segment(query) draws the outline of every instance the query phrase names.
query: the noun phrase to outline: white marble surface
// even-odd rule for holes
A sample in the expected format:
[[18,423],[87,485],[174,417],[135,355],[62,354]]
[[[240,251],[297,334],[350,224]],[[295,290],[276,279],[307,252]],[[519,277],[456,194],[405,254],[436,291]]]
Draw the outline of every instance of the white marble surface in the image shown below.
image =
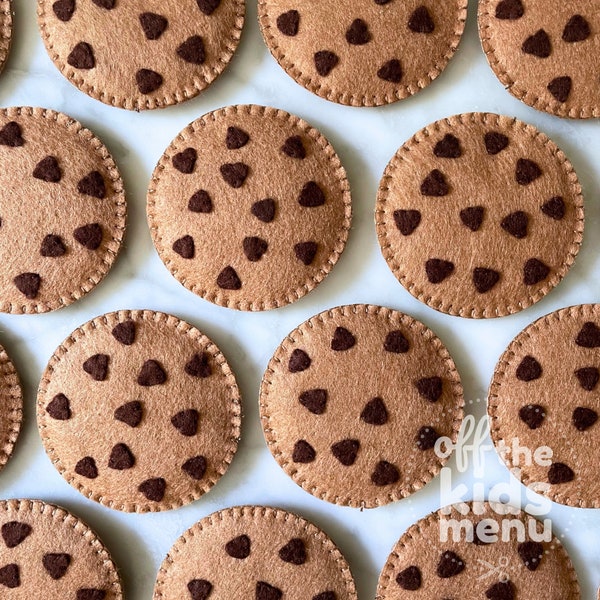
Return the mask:
[[[470,413],[484,414],[483,398],[498,357],[512,338],[533,319],[562,306],[600,300],[599,204],[600,172],[600,122],[567,122],[530,109],[508,95],[490,71],[479,46],[475,22],[476,2],[470,1],[470,15],[463,43],[446,73],[428,89],[409,100],[381,109],[354,109],[331,104],[300,88],[279,69],[263,44],[256,21],[255,0],[250,0],[242,44],[229,70],[202,96],[178,107],[138,114],[108,107],[81,94],[62,77],[49,60],[37,32],[34,0],[14,0],[16,32],[12,54],[0,82],[0,105],[39,105],[69,113],[96,132],[110,148],[124,176],[129,199],[129,229],[124,251],[108,278],[88,297],[61,311],[41,316],[0,316],[0,341],[14,358],[25,385],[25,423],[14,457],[0,476],[0,498],[29,497],[60,503],[88,521],[100,533],[121,568],[127,600],[150,600],[157,567],[176,538],[199,518],[229,505],[256,503],[280,506],[302,513],[327,530],[348,557],[357,581],[360,600],[373,600],[379,572],[392,545],[410,524],[439,507],[439,481],[435,481],[411,498],[387,507],[363,512],[327,504],[300,490],[277,466],[264,445],[258,418],[257,395],[261,374],[279,341],[296,325],[325,308],[345,303],[368,302],[398,308],[424,321],[438,333],[453,354],[463,378]],[[470,321],[439,314],[412,298],[393,277],[380,254],[373,225],[374,200],[379,178],[395,150],[414,132],[434,120],[465,111],[493,111],[517,116],[541,128],[560,145],[575,165],[585,190],[587,218],[585,243],[577,263],[564,282],[543,301],[520,314],[498,320]],[[347,249],[336,269],[318,289],[294,305],[265,314],[242,314],[213,306],[185,290],[168,273],[154,251],[145,218],[145,190],[154,165],[171,139],[190,121],[212,109],[234,103],[265,103],[296,113],[321,129],[334,145],[348,171],[352,188],[355,220]],[[167,514],[129,515],[108,510],[79,496],[54,470],[42,448],[35,421],[35,392],[40,375],[54,348],[77,326],[100,313],[123,308],[150,308],[174,313],[200,328],[217,342],[236,371],[243,394],[245,414],[242,445],[228,474],[207,496],[190,506]],[[554,504],[551,513],[555,528],[571,553],[582,584],[584,600],[591,600],[600,582],[600,510],[574,510]],[[510,477],[492,452],[487,454],[485,486]],[[457,481],[473,481],[472,472]]]

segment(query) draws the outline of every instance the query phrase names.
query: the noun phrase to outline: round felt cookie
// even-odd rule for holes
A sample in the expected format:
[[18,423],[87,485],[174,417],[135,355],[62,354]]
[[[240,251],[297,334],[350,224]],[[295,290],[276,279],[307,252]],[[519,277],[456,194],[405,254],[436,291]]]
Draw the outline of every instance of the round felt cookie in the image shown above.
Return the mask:
[[39,0],[38,16],[41,35],[51,59],[68,80],[88,95],[107,104],[131,110],[156,109],[184,101],[196,96],[211,84],[228,65],[240,41],[245,12],[245,0],[106,0]]
[[597,0],[581,0],[577,2],[554,3],[550,11],[545,0],[482,0],[479,4],[479,27],[482,44],[491,68],[510,93],[530,106],[562,117],[577,118],[600,117],[600,83],[597,70],[597,57],[600,53],[600,8]]
[[245,506],[226,509],[208,516],[188,529],[170,551],[160,568],[154,593],[154,600],[249,600],[358,600],[350,568],[338,549],[325,533],[309,522],[296,515],[279,509],[254,506]]
[[117,569],[105,547],[94,532],[78,518],[61,508],[40,501],[28,500],[0,500],[0,595],[7,600],[27,600],[33,598],[43,598],[47,600],[119,600],[123,598],[120,580]]
[[23,402],[22,391],[18,375],[12,362],[4,349],[0,345],[0,472],[12,455],[14,446],[20,431],[23,413]]
[[126,203],[122,180],[115,164],[107,149],[95,135],[69,116],[46,109],[25,107],[0,109],[0,162],[3,166],[0,176],[0,263],[4,265],[0,271],[0,311],[12,313],[41,313],[67,306],[90,291],[103,279],[115,260],[120,248],[125,229]]
[[265,372],[260,392],[260,410],[264,433],[270,450],[282,468],[301,487],[319,498],[338,504],[370,509],[398,500],[421,488],[437,474],[445,462],[433,451],[437,439],[445,435],[454,441],[463,418],[463,393],[459,375],[452,359],[440,340],[423,324],[402,313],[386,308],[367,305],[352,305],[335,308],[312,317],[291,333],[277,349]]
[[581,596],[577,576],[569,557],[557,538],[532,517],[521,511],[506,513],[507,505],[481,503],[457,505],[436,512],[421,520],[406,531],[392,551],[383,569],[378,583],[377,596],[378,600],[437,600],[448,598],[468,600],[544,600],[548,598],[564,600],[579,600]]
[[184,129],[168,148],[155,169],[148,194],[148,221],[158,253],[170,272],[188,289],[216,304],[242,310],[265,310],[279,307],[301,298],[323,280],[336,263],[345,246],[350,227],[351,215],[350,191],[345,172],[333,148],[321,134],[301,119],[278,109],[252,105],[229,106],[207,114]]
[[85,496],[111,508],[132,512],[143,512],[173,509],[195,500],[211,489],[226,471],[237,449],[241,415],[239,392],[233,375],[223,355],[209,339],[192,326],[170,315],[148,311],[122,311],[97,317],[73,332],[54,353],[43,376],[38,393],[38,425],[47,452],[54,465],[68,482]]
[[[581,508],[600,508],[600,470],[596,457],[596,450],[600,444],[600,320],[600,304],[568,307],[545,316],[523,330],[511,343],[499,361],[490,388],[488,403],[492,438],[499,452],[508,465],[519,469],[521,481],[556,502]],[[513,455],[513,441],[517,437],[520,445],[533,453],[543,447],[548,455],[544,461]]]
[[0,72],[2,71],[6,63],[9,53],[12,41],[13,29],[12,9],[10,0],[0,0]]
[[475,318],[499,317],[517,312],[539,301],[561,281],[574,261],[582,241],[584,222],[583,198],[576,173],[563,152],[545,135],[532,126],[513,118],[485,113],[471,113],[454,116],[434,123],[419,132],[400,148],[387,167],[379,187],[375,218],[382,253],[396,277],[413,296],[437,310],[453,315]]
[[413,95],[427,86],[444,70],[459,44],[464,28],[467,11],[467,0],[447,0],[443,2],[416,0],[297,0],[259,0],[259,18],[263,36],[270,51],[281,66],[292,78],[312,92],[328,100],[352,106],[375,106],[391,103]]

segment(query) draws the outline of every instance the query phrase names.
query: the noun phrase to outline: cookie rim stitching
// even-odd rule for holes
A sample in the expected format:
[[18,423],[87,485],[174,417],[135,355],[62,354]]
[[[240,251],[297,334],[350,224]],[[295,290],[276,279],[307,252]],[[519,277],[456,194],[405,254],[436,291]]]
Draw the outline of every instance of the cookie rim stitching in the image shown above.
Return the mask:
[[[36,404],[36,419],[39,432],[46,452],[54,467],[68,484],[85,497],[111,509],[127,513],[157,513],[179,508],[199,499],[211,490],[227,472],[236,454],[241,436],[241,424],[243,416],[241,394],[234,374],[227,360],[219,348],[208,336],[186,321],[168,313],[146,309],[124,309],[99,315],[76,328],[54,351],[45,368],[37,391]],[[115,318],[117,323],[130,318],[164,324],[180,335],[193,336],[192,340],[207,344],[204,351],[209,353],[218,365],[225,379],[225,388],[230,396],[230,433],[229,444],[223,447],[224,458],[216,471],[217,477],[206,482],[200,493],[190,494],[176,502],[166,503],[162,501],[152,504],[145,504],[137,502],[123,503],[117,507],[115,501],[107,500],[104,495],[95,492],[79,482],[75,475],[67,476],[68,468],[64,466],[54,446],[50,446],[50,439],[46,432],[45,393],[54,373],[54,369],[73,346],[93,330],[109,328],[109,321]]]
[[[54,51],[54,45],[50,42],[52,34],[48,32],[48,16],[51,12],[46,10],[46,6],[53,0],[39,0],[38,5],[38,27],[47,52],[54,64],[68,82],[87,95],[107,105],[133,111],[150,110],[168,107],[193,99],[209,87],[227,68],[231,62],[238,48],[242,35],[246,17],[246,0],[234,0],[236,9],[234,22],[231,33],[222,52],[215,60],[216,67],[212,68],[212,78],[193,76],[193,88],[190,94],[187,89],[176,90],[170,94],[165,94],[161,97],[142,99],[145,95],[140,93],[138,97],[118,97],[113,95],[108,97],[94,85],[85,85],[85,77],[76,77],[77,73]],[[183,98],[178,96],[182,92]]]
[[[443,118],[430,124],[418,131],[398,149],[386,167],[378,188],[375,209],[375,223],[381,252],[390,270],[405,289],[418,300],[438,311],[449,315],[475,319],[488,318],[499,318],[517,313],[528,308],[541,300],[560,284],[569,272],[579,253],[583,240],[585,221],[585,205],[581,184],[572,163],[554,141],[534,126],[514,117],[486,112],[471,112],[458,114]],[[414,146],[423,142],[434,133],[453,129],[464,124],[467,118],[469,124],[486,125],[490,123],[506,130],[518,127],[525,135],[549,150],[551,158],[557,162],[568,186],[572,190],[575,213],[573,239],[566,253],[566,257],[559,267],[554,270],[553,277],[534,294],[529,294],[516,304],[481,308],[470,306],[456,310],[453,302],[440,301],[433,303],[436,294],[417,289],[416,285],[407,275],[401,276],[400,266],[396,261],[396,252],[392,251],[386,205],[389,199],[390,188],[388,182],[393,179],[398,165],[404,161],[404,156]]]
[[[9,119],[24,116],[33,120],[41,119],[48,119],[64,129],[68,135],[72,136],[93,151],[93,155],[100,159],[99,164],[104,168],[112,186],[113,224],[112,238],[99,258],[100,264],[96,271],[90,274],[80,287],[70,292],[70,296],[63,294],[53,301],[37,302],[26,302],[20,305],[10,302],[0,302],[0,312],[8,314],[37,314],[46,313],[66,307],[75,302],[93,290],[106,276],[114,264],[121,250],[127,226],[127,201],[122,177],[114,160],[108,149],[98,137],[89,129],[85,127],[77,120],[65,113],[41,107],[19,106],[0,109],[0,118],[5,117]],[[116,245],[116,249],[110,248],[109,244]]]
[[[270,0],[258,0],[258,20],[263,39],[270,53],[284,72],[298,84],[316,95],[329,101],[348,106],[361,107],[370,107],[386,105],[409,98],[426,88],[444,72],[458,48],[464,33],[468,11],[468,5],[467,0],[457,0],[457,18],[458,24],[453,33],[453,37],[447,45],[448,49],[441,62],[435,63],[432,70],[425,74],[424,78],[430,79],[425,85],[420,85],[422,80],[417,81],[415,91],[411,91],[414,86],[407,86],[395,87],[395,93],[383,95],[377,95],[370,98],[365,96],[358,96],[344,92],[337,92],[329,86],[315,83],[317,80],[296,67],[295,63],[286,61],[286,54],[276,42],[276,37],[271,33],[272,23],[266,7]],[[398,95],[398,89],[408,93],[404,95]]]
[[262,430],[270,452],[282,470],[303,490],[320,499],[338,505],[363,509],[372,509],[398,501],[411,495],[432,481],[450,458],[439,459],[424,472],[421,479],[408,486],[403,486],[400,491],[391,492],[386,495],[376,495],[372,502],[362,499],[355,501],[349,497],[343,498],[328,491],[320,485],[310,484],[307,478],[297,476],[298,470],[293,470],[293,461],[284,461],[281,457],[285,454],[280,448],[271,426],[271,416],[269,412],[268,399],[272,385],[271,377],[276,371],[277,365],[281,364],[280,356],[289,348],[286,344],[296,345],[294,337],[303,336],[307,328],[314,329],[325,326],[326,321],[335,320],[340,317],[350,317],[363,313],[368,316],[383,317],[388,323],[396,316],[403,325],[406,319],[410,329],[418,328],[428,335],[427,344],[431,345],[448,370],[448,380],[451,384],[454,402],[454,412],[451,420],[453,437],[457,435],[464,417],[464,392],[460,374],[452,357],[440,338],[427,326],[413,317],[398,310],[382,306],[369,304],[351,304],[333,307],[311,317],[302,323],[283,339],[276,349],[268,364],[262,379],[259,394],[259,407]]
[[14,27],[13,25],[11,0],[0,0],[0,73],[3,71],[9,57],[13,39],[13,33]]
[[[600,310],[600,303],[589,303],[569,306],[559,309],[540,317],[520,331],[511,341],[500,357],[495,367],[493,376],[488,389],[487,402],[487,411],[490,418],[490,434],[496,452],[498,443],[503,440],[506,432],[499,424],[497,412],[500,391],[505,381],[508,369],[512,366],[514,360],[525,339],[532,339],[533,335],[539,335],[541,328],[548,329],[555,325],[552,321],[560,322],[571,317],[582,317],[589,313],[593,314]],[[545,492],[537,492],[562,505],[576,508],[591,509],[600,508],[600,499],[592,502],[579,498],[575,500],[572,496],[566,496],[559,489],[554,491],[552,489]],[[522,471],[521,476],[522,483],[527,486],[532,479],[527,473]],[[507,468],[513,467],[512,459],[508,455],[504,457],[500,456]]]
[[[149,184],[146,207],[148,223],[156,251],[165,266],[176,280],[187,289],[201,298],[222,307],[246,311],[261,311],[277,309],[301,299],[317,287],[332,271],[346,248],[352,224],[352,197],[349,183],[345,169],[337,153],[329,141],[320,131],[298,116],[278,108],[253,104],[228,105],[210,112],[200,117],[189,124],[175,137],[163,153],[154,170]],[[238,113],[248,116],[276,119],[292,125],[311,137],[324,153],[328,163],[333,167],[332,175],[336,176],[344,212],[344,218],[337,238],[334,243],[332,251],[315,274],[305,279],[305,283],[278,296],[268,295],[258,301],[234,300],[224,290],[211,291],[184,278],[179,278],[179,272],[173,260],[163,256],[166,250],[159,230],[161,226],[157,217],[155,197],[162,172],[169,167],[172,155],[209,122]]]
[[[13,454],[15,446],[19,436],[22,425],[23,417],[23,394],[21,382],[15,366],[13,362],[4,348],[0,345],[0,398],[7,399],[8,403],[2,407],[4,409],[9,408],[6,412],[7,420],[7,430],[5,438],[0,440],[0,473],[8,462]],[[11,383],[7,382],[11,378],[15,380]]]

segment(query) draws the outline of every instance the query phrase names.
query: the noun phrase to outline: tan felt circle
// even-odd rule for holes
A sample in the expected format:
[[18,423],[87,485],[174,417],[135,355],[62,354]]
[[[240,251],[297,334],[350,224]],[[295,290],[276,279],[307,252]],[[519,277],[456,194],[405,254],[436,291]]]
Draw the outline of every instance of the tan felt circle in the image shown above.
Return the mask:
[[267,368],[261,385],[260,410],[264,433],[268,446],[278,463],[297,484],[317,497],[337,504],[363,508],[373,508],[404,498],[422,487],[437,475],[445,460],[436,456],[433,446],[438,437],[445,436],[455,440],[463,418],[463,390],[453,360],[440,340],[423,324],[402,313],[386,308],[367,305],[352,305],[335,308],[312,317],[291,333],[277,349]]
[[154,600],[177,600],[184,598],[219,600],[275,600],[283,598],[287,600],[356,600],[357,596],[350,568],[339,550],[326,534],[311,523],[291,513],[278,509],[254,506],[246,506],[227,509],[210,515],[194,525],[175,543],[160,568],[154,593]]
[[[576,572],[566,551],[554,535],[550,541],[539,541],[544,530],[542,524],[526,513],[520,511],[515,514],[502,514],[505,505],[491,505],[484,502],[459,506],[470,509],[468,514],[461,513],[458,505],[434,513],[418,522],[406,531],[392,551],[380,576],[377,592],[378,600],[429,600],[445,598],[504,600],[516,599],[541,600],[548,598],[567,600],[579,600],[581,596]],[[455,520],[463,525],[458,542],[453,540],[453,533],[450,529],[446,540],[442,541],[442,531],[447,531],[445,522]],[[513,522],[508,536],[504,536],[502,528]],[[497,531],[497,538],[485,538]],[[522,523],[518,536],[516,523]],[[531,537],[531,531],[536,532],[536,537]],[[472,537],[466,538],[467,529]]]
[[415,0],[274,0],[259,0],[259,19],[264,39],[273,56],[291,77],[312,92],[328,100],[352,106],[375,106],[391,103],[414,94],[430,84],[444,69],[458,46],[464,29],[467,12],[467,0],[447,0],[443,2]]
[[12,600],[28,600],[42,597],[46,600],[64,600],[68,599],[87,600],[119,600],[123,598],[120,579],[116,568],[106,548],[91,529],[79,519],[62,508],[39,501],[27,500],[0,500],[0,583],[3,597]]
[[400,148],[387,167],[380,184],[375,214],[378,236],[383,255],[397,278],[413,296],[437,310],[453,315],[474,318],[500,317],[517,312],[539,301],[561,281],[573,263],[581,245],[584,225],[583,197],[576,173],[563,152],[545,135],[532,126],[513,118],[485,113],[472,113],[454,116],[434,123],[419,132]]
[[12,454],[14,446],[21,428],[23,404],[22,391],[18,375],[12,362],[4,349],[0,345],[0,472],[6,464]]
[[6,63],[9,53],[12,41],[13,30],[12,9],[10,0],[0,0],[0,72],[2,71]]
[[42,108],[14,108],[0,110],[0,163],[4,166],[0,175],[0,261],[4,266],[0,272],[0,311],[12,313],[42,313],[67,306],[93,289],[104,277],[117,257],[125,230],[126,203],[122,180],[115,164],[107,149],[93,133],[67,115]]
[[[489,391],[488,410],[491,421],[491,435],[498,450],[502,441],[507,447],[507,452],[501,454],[508,466],[519,468],[521,481],[556,502],[582,508],[600,508],[600,471],[595,455],[600,442],[599,404],[600,390],[600,304],[591,304],[566,308],[547,315],[526,328],[513,340],[499,361]],[[520,446],[534,452],[539,448],[546,447],[552,451],[551,457],[546,464],[520,456],[512,456],[513,438],[518,438]]]
[[39,0],[38,17],[42,38],[51,59],[68,80],[88,95],[107,104],[131,110],[140,110],[166,107],[195,97],[212,83],[228,65],[240,41],[245,13],[245,0],[76,0]]
[[600,81],[598,77],[597,58],[600,53],[600,5],[598,0],[581,0],[577,2],[553,3],[552,10],[548,10],[548,3],[543,0],[482,0],[479,4],[479,29],[482,46],[492,69],[511,94],[532,107],[562,117],[583,119],[600,117]]
[[351,222],[351,198],[346,174],[333,148],[322,135],[303,120],[278,109],[252,105],[229,106],[207,114],[184,129],[168,148],[155,169],[148,193],[148,221],[158,253],[174,277],[187,288],[209,301],[230,308],[255,311],[276,308],[297,300],[316,287],[336,264],[346,244]]
[[53,464],[70,484],[87,497],[111,508],[131,512],[143,512],[173,509],[198,499],[214,485],[226,471],[236,451],[240,432],[241,411],[239,393],[234,376],[225,358],[211,340],[190,325],[172,316],[152,311],[121,311],[101,316],[83,325],[64,341],[49,361],[38,392],[38,425],[47,452]]

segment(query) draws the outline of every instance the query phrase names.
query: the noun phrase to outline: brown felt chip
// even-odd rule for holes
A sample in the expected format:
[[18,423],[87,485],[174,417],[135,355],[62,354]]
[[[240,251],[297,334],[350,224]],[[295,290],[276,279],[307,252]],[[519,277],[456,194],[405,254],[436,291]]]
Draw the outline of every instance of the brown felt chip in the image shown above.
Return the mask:
[[[332,309],[309,319],[286,337],[274,354],[263,377],[260,395],[260,411],[264,434],[271,452],[284,471],[300,486],[317,497],[337,504],[370,509],[398,500],[421,488],[437,474],[445,461],[428,451],[440,436],[455,439],[462,420],[463,395],[459,376],[446,349],[433,332],[407,315],[385,308],[367,305],[352,305]],[[415,441],[420,429],[422,434],[421,443]]]
[[552,10],[548,11],[548,4],[543,0],[482,0],[479,4],[479,30],[481,41],[489,63],[495,74],[512,95],[533,107],[561,117],[582,119],[600,117],[600,88],[598,82],[596,58],[600,51],[600,37],[595,34],[600,26],[600,11],[595,0],[585,0],[575,3],[553,4]]
[[0,345],[0,472],[11,456],[21,428],[23,405],[22,391],[18,375],[12,362],[4,349]]
[[59,507],[39,501],[25,500],[7,500],[0,502],[0,527],[2,535],[0,542],[0,595],[4,598],[44,598],[48,600],[122,600],[123,596],[119,574],[106,548],[91,529],[74,515]]
[[[597,402],[600,378],[600,336],[600,305],[588,304],[563,309],[545,316],[523,330],[511,343],[500,359],[490,389],[488,406],[492,439],[496,445],[505,443],[510,450],[502,456],[509,467],[515,466],[518,460],[522,483],[541,482],[547,486],[538,490],[553,501],[570,506],[588,508],[600,508],[600,483],[593,456],[600,441],[600,427]],[[512,456],[510,449],[514,438],[519,438],[519,446],[533,451],[543,446],[551,449],[551,465],[535,462],[524,464],[522,460]]]
[[333,148],[319,132],[297,117],[276,109],[252,105],[229,106],[206,115],[185,128],[170,145],[156,167],[147,195],[148,221],[158,253],[170,271],[183,285],[203,298],[225,307],[255,311],[277,308],[299,299],[318,285],[336,264],[346,244],[351,222],[351,204],[349,187],[345,172]]
[[157,600],[210,600],[214,598],[254,600],[358,600],[349,566],[340,552],[326,534],[304,519],[280,509],[252,506],[242,506],[223,510],[206,517],[187,530],[175,543],[164,560],[158,574],[153,596]]
[[580,249],[584,226],[584,208],[580,184],[571,164],[559,148],[541,132],[517,119],[488,113],[468,113],[438,121],[421,130],[400,148],[387,166],[380,184],[375,213],[377,232],[383,255],[395,276],[412,295],[439,311],[458,316],[474,318],[500,317],[518,312],[540,300],[557,285],[568,272]]
[[259,20],[264,39],[270,51],[283,69],[298,83],[314,93],[331,101],[354,106],[376,106],[392,103],[415,94],[435,80],[445,68],[457,49],[464,29],[467,10],[467,0],[448,0],[444,2],[424,2],[420,0],[361,0],[342,5],[336,0],[326,0],[305,4],[292,0],[259,0]]
[[[145,0],[41,0],[38,4],[38,24],[49,56],[64,76],[86,94],[107,104],[131,110],[163,108],[195,97],[210,85],[226,68],[238,46],[245,18],[245,0],[163,0],[157,5],[151,5]],[[0,61],[9,46],[0,38]]]
[[122,311],[101,316],[81,326],[57,349],[49,363],[38,392],[38,423],[46,450],[59,472],[82,494],[113,509],[134,512],[169,510],[194,501],[210,490],[226,471],[236,451],[240,430],[240,401],[235,379],[224,357],[213,343],[195,328],[172,316],[152,311]]
[[6,265],[0,276],[0,312],[20,314],[43,313],[69,305],[93,289],[105,276],[117,257],[125,230],[126,204],[122,181],[115,164],[103,144],[88,130],[66,115],[42,108],[15,108],[0,110],[0,157],[3,167],[0,177],[0,198],[2,235],[0,239],[0,260]]

